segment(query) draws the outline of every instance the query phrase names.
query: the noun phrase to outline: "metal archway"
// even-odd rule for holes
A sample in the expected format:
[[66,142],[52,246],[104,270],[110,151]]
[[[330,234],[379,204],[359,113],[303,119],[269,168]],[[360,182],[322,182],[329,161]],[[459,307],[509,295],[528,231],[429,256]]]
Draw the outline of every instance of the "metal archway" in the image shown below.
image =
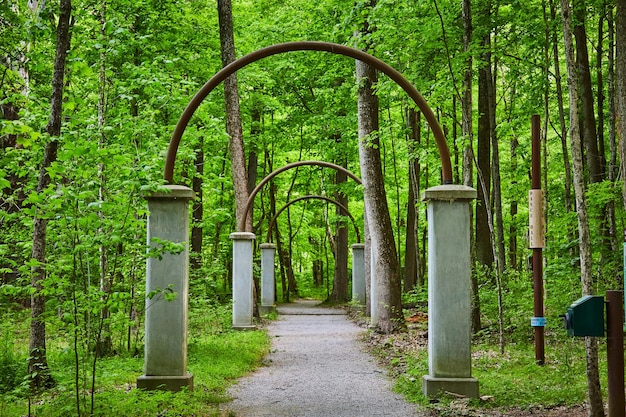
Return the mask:
[[345,211],[352,222],[354,227],[357,239],[357,243],[361,243],[361,238],[360,234],[359,229],[354,218],[347,208],[342,204],[335,200],[325,196],[315,195],[308,195],[299,197],[289,202],[279,210],[278,210],[269,223],[266,242],[271,243],[271,233],[275,224],[277,219],[283,211],[293,204],[303,200],[316,199],[323,200],[333,204]]
[[343,172],[358,184],[362,184],[361,180],[355,175],[344,167],[329,162],[321,161],[298,161],[286,165],[277,169],[268,175],[254,188],[250,194],[245,207],[244,214],[237,226],[237,231],[244,231],[247,218],[255,198],[259,191],[270,181],[279,174],[290,169],[300,166],[308,165],[319,166],[330,168]]
[[346,56],[362,61],[388,76],[407,92],[424,115],[434,135],[439,152],[442,168],[442,184],[452,184],[452,173],[449,149],[446,142],[445,136],[432,110],[414,86],[395,69],[381,60],[363,51],[346,46],[327,42],[301,41],[274,45],[258,50],[232,62],[217,73],[196,93],[183,112],[175,128],[169,145],[164,168],[164,178],[169,184],[173,183],[173,174],[177,151],[183,134],[191,118],[199,106],[208,95],[212,91],[223,81],[238,70],[263,58],[282,53],[296,51],[323,51]]

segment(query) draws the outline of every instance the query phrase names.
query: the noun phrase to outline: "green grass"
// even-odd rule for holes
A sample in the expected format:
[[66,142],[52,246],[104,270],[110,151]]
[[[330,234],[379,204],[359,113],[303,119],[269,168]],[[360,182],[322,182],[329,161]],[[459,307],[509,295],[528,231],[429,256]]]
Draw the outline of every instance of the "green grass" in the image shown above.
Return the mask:
[[[157,391],[149,392],[136,389],[136,379],[142,374],[143,357],[123,355],[98,360],[94,416],[120,416],[128,417],[151,416],[219,416],[218,405],[228,400],[227,389],[235,380],[257,367],[269,349],[269,339],[264,331],[239,332],[230,330],[230,307],[198,301],[191,306],[189,317],[188,369],[194,376],[194,391],[176,393]],[[30,415],[40,417],[55,417],[78,416],[74,380],[74,353],[64,338],[50,336],[48,350],[50,367],[57,384],[55,388],[30,399]],[[0,417],[29,416],[29,401],[23,386],[0,395]],[[86,387],[81,393],[81,415],[87,415],[90,408],[90,393]],[[22,343],[18,343],[13,358],[25,369],[26,359]],[[9,325],[4,323],[2,329],[12,329],[20,337],[27,327],[20,322]],[[89,378],[89,368],[81,367],[81,378]]]
[[[550,338],[546,346],[546,363],[542,366],[535,364],[534,344],[520,343],[506,345],[505,354],[500,354],[498,346],[491,344],[477,344],[472,347],[472,376],[478,379],[481,399],[469,401],[469,407],[479,410],[500,409],[536,409],[579,405],[587,400],[584,341],[581,337],[574,339],[563,335]],[[429,409],[442,410],[448,409],[457,398],[444,396],[436,402],[432,402],[422,395],[422,376],[428,374],[427,348],[410,352],[405,356],[406,370],[396,381],[396,389],[409,400]],[[606,396],[606,347],[601,341],[600,348],[600,370],[605,400]]]

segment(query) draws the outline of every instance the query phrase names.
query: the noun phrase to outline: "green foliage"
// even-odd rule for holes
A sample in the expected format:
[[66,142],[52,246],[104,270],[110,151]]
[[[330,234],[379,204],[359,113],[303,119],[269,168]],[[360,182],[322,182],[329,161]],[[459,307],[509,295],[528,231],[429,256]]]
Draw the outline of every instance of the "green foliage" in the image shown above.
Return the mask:
[[[563,330],[547,334],[546,365],[540,367],[534,363],[534,346],[525,342],[510,344],[504,356],[495,350],[493,344],[478,344],[472,347],[472,376],[479,380],[481,399],[462,406],[484,412],[491,409],[546,409],[558,406],[569,406],[582,403],[586,397],[586,383],[584,341],[578,339],[568,338]],[[399,377],[396,388],[410,399],[424,407],[441,411],[454,410],[456,398],[444,395],[438,402],[432,402],[423,396],[421,389],[421,377],[429,373],[426,348],[410,353],[402,359],[407,363],[407,372]],[[601,386],[606,386],[604,381]]]
[[3,330],[0,334],[0,394],[5,394],[16,390],[24,380],[25,376],[24,368],[25,358],[19,358],[14,346],[15,342],[12,335],[14,330],[10,323],[3,325]]
[[[269,339],[263,331],[239,332],[230,329],[232,320],[230,306],[208,301],[195,300],[191,305],[189,319],[188,365],[190,372],[194,374],[195,388],[193,392],[146,392],[135,388],[136,379],[142,372],[143,356],[126,354],[99,359],[97,373],[100,387],[95,395],[95,407],[93,416],[125,415],[130,416],[166,415],[170,416],[219,415],[217,405],[228,400],[226,389],[234,380],[258,366],[262,357],[269,351]],[[44,417],[58,417],[76,414],[76,407],[72,400],[72,386],[74,382],[74,351],[67,342],[57,338],[49,346],[49,359],[59,386],[49,392],[31,400],[33,414]],[[27,408],[27,400],[17,387],[5,390],[0,400],[0,412],[4,415],[25,415]],[[23,369],[24,363],[18,360],[11,341],[3,337],[0,365],[4,371],[16,368]],[[11,324],[4,323],[2,329],[11,330]],[[5,381],[9,374],[3,372],[1,382]],[[13,372],[13,376],[20,377],[19,373]]]

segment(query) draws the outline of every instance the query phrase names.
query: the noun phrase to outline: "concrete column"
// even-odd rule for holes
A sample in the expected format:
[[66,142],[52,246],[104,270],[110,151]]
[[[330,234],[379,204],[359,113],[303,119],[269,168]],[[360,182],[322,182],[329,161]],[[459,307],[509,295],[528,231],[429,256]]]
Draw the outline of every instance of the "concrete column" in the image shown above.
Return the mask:
[[428,322],[429,375],[423,377],[423,391],[426,396],[436,396],[445,391],[471,397],[478,397],[478,381],[471,376],[471,276],[470,253],[470,201],[476,198],[476,189],[458,185],[442,185],[430,188],[424,192],[422,199],[428,202]]
[[156,250],[162,248],[157,239],[185,245],[181,253],[165,252],[147,259],[145,314],[145,345],[144,374],[137,379],[138,388],[178,391],[183,387],[193,390],[193,375],[187,372],[187,321],[189,256],[188,252],[189,218],[188,202],[195,196],[192,190],[184,186],[168,185],[169,192],[156,192],[147,196],[149,212],[147,238],[148,245]]
[[233,276],[233,328],[237,330],[247,330],[257,328],[252,324],[253,312],[253,242],[255,238],[255,234],[248,232],[235,232],[230,235],[231,240],[233,240],[233,266],[232,270]]
[[266,313],[274,311],[276,310],[275,301],[275,265],[274,261],[275,257],[276,245],[269,243],[264,243],[260,245],[261,251],[261,305],[260,309],[261,313]]
[[352,301],[360,305],[365,305],[366,299],[365,271],[364,256],[364,244],[359,243],[351,245],[352,251]]

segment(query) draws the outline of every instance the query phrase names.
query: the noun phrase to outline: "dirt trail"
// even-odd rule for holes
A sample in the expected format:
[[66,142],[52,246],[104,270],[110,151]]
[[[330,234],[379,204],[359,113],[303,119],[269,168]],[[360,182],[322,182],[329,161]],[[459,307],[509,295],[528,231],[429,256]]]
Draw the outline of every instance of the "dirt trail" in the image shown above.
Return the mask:
[[348,320],[342,310],[318,307],[313,301],[301,301],[279,307],[280,318],[269,325],[268,330],[272,340],[272,350],[266,361],[266,365],[251,375],[242,379],[229,391],[235,400],[224,407],[234,415],[242,417],[419,417],[416,407],[407,403],[400,395],[391,391],[391,383],[382,369],[377,366],[373,358],[361,350],[357,337],[363,330]]

